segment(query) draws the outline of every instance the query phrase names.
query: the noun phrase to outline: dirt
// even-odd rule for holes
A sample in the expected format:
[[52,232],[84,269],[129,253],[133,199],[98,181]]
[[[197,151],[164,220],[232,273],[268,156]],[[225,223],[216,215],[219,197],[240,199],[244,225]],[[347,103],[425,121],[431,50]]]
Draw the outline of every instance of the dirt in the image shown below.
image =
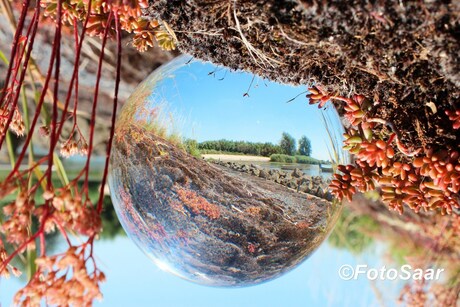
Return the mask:
[[270,279],[294,267],[312,253],[326,237],[334,223],[341,206],[309,194],[299,193],[280,184],[198,159],[188,154],[177,145],[134,126],[118,125],[112,161],[111,191],[121,220],[128,232],[156,259],[173,267],[175,272],[185,278],[210,285],[249,285]]
[[460,57],[460,1],[417,1],[350,1],[256,0],[252,1],[204,0],[157,0],[152,2],[147,14],[167,22],[177,36],[179,49],[196,57],[232,68],[246,70],[275,81],[298,84],[320,84],[330,92],[347,96],[353,93],[363,94],[375,102],[369,114],[392,122],[401,135],[403,143],[409,148],[424,147],[458,148],[459,130],[452,130],[452,123],[445,114],[445,110],[457,110],[460,106]]

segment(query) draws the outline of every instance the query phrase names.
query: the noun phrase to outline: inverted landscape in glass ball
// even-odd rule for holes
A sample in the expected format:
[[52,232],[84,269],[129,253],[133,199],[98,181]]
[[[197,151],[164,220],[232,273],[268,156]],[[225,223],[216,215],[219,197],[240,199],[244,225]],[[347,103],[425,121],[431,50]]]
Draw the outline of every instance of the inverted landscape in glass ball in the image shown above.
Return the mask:
[[332,229],[340,212],[341,204],[334,200],[327,188],[335,166],[345,158],[341,148],[342,125],[334,108],[330,105],[321,110],[308,104],[305,94],[306,88],[273,83],[243,72],[237,72],[196,60],[188,56],[182,56],[158,69],[142,82],[127,101],[119,116],[113,145],[109,182],[112,200],[121,223],[132,240],[161,268],[190,281],[211,286],[250,286],[275,278],[297,266],[317,249]]

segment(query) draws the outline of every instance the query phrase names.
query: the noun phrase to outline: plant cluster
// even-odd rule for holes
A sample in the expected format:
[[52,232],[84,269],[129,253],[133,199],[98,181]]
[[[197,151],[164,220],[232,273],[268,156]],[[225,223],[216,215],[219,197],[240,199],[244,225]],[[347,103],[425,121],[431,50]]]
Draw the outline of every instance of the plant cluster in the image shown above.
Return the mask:
[[[341,165],[337,168],[342,174],[336,174],[330,186],[332,192],[340,201],[344,198],[351,200],[354,193],[371,191],[378,187],[383,201],[392,209],[402,213],[405,205],[417,212],[421,210],[439,210],[443,215],[452,213],[453,208],[460,208],[459,196],[460,184],[460,153],[454,149],[419,148],[412,151],[405,147],[395,126],[392,122],[370,115],[373,106],[371,101],[362,95],[355,95],[349,98],[327,94],[319,85],[309,89],[310,93],[307,97],[311,104],[319,103],[319,107],[323,107],[328,100],[344,103],[345,117],[351,124],[344,135],[344,149],[348,150],[355,158],[355,165]],[[453,124],[453,129],[458,129],[460,111],[446,111]]]
[[[78,248],[74,247],[68,249],[65,253],[48,257],[37,258],[36,262],[39,269],[27,286],[19,291],[14,298],[15,305],[38,306],[44,297],[49,305],[64,306],[71,305],[78,306],[90,306],[94,298],[102,298],[99,286],[100,283],[105,281],[105,274],[96,268],[90,270],[87,264],[88,259],[92,257],[91,252],[88,253],[85,245]],[[60,274],[63,271],[71,272],[65,275]]]
[[[109,29],[109,36],[115,36],[115,21],[111,13],[112,12],[117,15],[120,23],[121,30],[134,34],[132,41],[133,46],[142,53],[154,45],[155,40],[163,50],[175,50],[175,44],[174,34],[167,24],[160,25],[159,21],[143,18],[142,10],[148,8],[149,4],[147,0],[114,0],[110,1],[102,0],[61,0],[62,9],[60,17],[63,25],[73,26],[78,22],[87,22],[87,34],[90,36],[96,36],[103,37],[106,29]],[[58,0],[43,0],[40,4],[45,10],[43,15],[56,21],[58,12]]]

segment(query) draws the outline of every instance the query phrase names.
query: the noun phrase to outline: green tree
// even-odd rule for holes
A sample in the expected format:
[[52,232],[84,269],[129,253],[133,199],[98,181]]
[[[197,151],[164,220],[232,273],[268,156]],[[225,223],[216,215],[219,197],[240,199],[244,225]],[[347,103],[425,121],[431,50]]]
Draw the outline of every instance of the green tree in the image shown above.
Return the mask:
[[294,155],[296,151],[296,143],[294,138],[289,134],[285,132],[283,132],[282,137],[280,141],[280,146],[282,150],[282,153],[289,155]]
[[300,155],[311,156],[311,150],[312,152],[311,144],[310,140],[305,136],[303,136],[299,139],[298,144],[298,150]]

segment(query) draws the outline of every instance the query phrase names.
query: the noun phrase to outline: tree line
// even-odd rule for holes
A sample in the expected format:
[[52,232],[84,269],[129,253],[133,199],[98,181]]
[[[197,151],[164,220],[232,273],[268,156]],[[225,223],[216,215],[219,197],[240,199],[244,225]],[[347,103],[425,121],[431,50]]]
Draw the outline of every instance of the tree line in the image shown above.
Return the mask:
[[201,151],[211,150],[225,152],[236,153],[240,153],[248,155],[266,156],[268,157],[273,154],[282,153],[282,148],[269,142],[262,143],[260,142],[236,141],[222,139],[222,140],[200,142],[197,147]]
[[311,144],[309,139],[305,136],[301,137],[298,142],[298,150],[296,140],[289,134],[284,131],[278,144],[274,144],[269,142],[259,142],[237,141],[223,139],[219,140],[199,142],[192,140],[188,140],[185,142],[188,148],[192,148],[203,153],[216,151],[217,152],[239,153],[249,155],[253,155],[269,157],[274,154],[294,155],[299,154],[297,155],[311,156]]

